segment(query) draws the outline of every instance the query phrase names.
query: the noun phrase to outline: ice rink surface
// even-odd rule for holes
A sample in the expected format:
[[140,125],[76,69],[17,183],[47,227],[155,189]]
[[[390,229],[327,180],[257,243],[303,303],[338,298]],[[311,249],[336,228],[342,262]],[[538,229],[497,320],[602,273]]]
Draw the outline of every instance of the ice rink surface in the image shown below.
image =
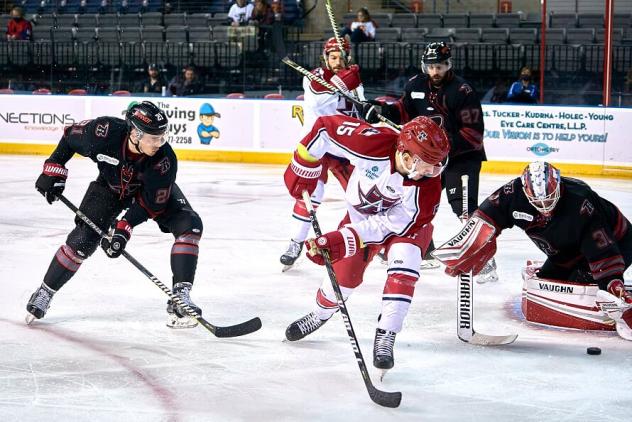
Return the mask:
[[[521,269],[526,259],[544,257],[519,229],[504,232],[499,239],[497,259],[501,282],[475,287],[475,328],[485,334],[519,333],[519,339],[512,345],[496,348],[467,345],[456,338],[456,282],[438,270],[423,271],[403,332],[398,335],[395,350],[396,365],[381,384],[372,365],[372,343],[387,269],[377,261],[371,264],[364,283],[348,302],[349,312],[376,387],[404,393],[398,409],[381,408],[369,400],[339,313],[315,334],[295,343],[283,342],[286,325],[313,309],[315,292],[326,272],[303,257],[292,270],[282,274],[279,257],[287,246],[293,202],[284,189],[281,166],[180,162],[178,183],[205,224],[193,297],[208,320],[217,325],[233,324],[259,315],[264,327],[252,335],[231,339],[218,339],[202,328],[174,331],[166,328],[165,295],[125,259],[109,260],[100,249],[84,263],[75,277],[55,296],[47,316],[29,327],[24,324],[25,303],[41,281],[52,257],[73,226],[73,214],[60,202],[49,206],[33,186],[45,158],[0,156],[0,234],[1,289],[0,302],[0,421],[362,421],[632,421],[632,344],[614,334],[546,329],[525,322],[520,311]],[[135,229],[127,250],[161,280],[171,286],[169,260],[172,236],[161,233],[151,220]],[[623,180],[584,179],[604,197],[616,203],[627,217],[632,218],[632,182]],[[85,159],[71,159],[66,196],[78,205],[89,182],[96,176],[96,165]],[[333,182],[329,183],[319,215],[324,230],[335,229],[344,212],[341,189]],[[444,197],[435,225],[435,241],[447,240],[460,228]],[[484,176],[481,185],[481,199],[515,176]],[[602,348],[601,356],[586,355],[588,345]]]

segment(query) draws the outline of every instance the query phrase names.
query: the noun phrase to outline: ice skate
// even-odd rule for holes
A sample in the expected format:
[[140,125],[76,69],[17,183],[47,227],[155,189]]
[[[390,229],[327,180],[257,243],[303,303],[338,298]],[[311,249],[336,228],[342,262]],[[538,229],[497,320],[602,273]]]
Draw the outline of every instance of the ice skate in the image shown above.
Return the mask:
[[291,268],[302,252],[303,244],[302,242],[298,242],[291,240],[287,250],[280,258],[280,262],[284,265],[282,272],[284,272]]
[[374,343],[374,359],[373,363],[375,367],[381,371],[380,380],[384,380],[383,379],[389,369],[393,368],[394,364],[394,360],[393,351],[396,334],[395,332],[383,330],[378,328],[376,331]]
[[31,324],[36,319],[40,319],[44,317],[50,305],[50,301],[51,301],[55,291],[51,289],[44,283],[43,283],[31,296],[27,304],[26,309],[28,313],[26,316],[25,320],[27,324]]
[[[192,328],[197,326],[198,322],[188,314],[184,308],[176,304],[170,299],[167,304],[167,309],[168,317],[166,325],[170,328],[178,329],[183,328]],[[181,301],[201,316],[203,311],[196,305],[192,301],[190,297],[190,291],[192,287],[192,284],[187,282],[182,282],[174,284],[173,291],[174,295],[178,297]]]
[[474,280],[479,284],[483,284],[489,282],[495,282],[499,280],[496,270],[497,268],[496,263],[494,258],[491,258],[485,265],[479,273],[475,277],[474,275]]
[[426,258],[428,259],[423,259],[420,266],[420,270],[428,270],[435,269],[440,267],[439,261],[433,258]]
[[329,320],[322,320],[317,316],[314,311],[295,321],[288,326],[285,333],[286,339],[289,341],[295,341],[299,340],[312,333],[322,326],[323,324]]

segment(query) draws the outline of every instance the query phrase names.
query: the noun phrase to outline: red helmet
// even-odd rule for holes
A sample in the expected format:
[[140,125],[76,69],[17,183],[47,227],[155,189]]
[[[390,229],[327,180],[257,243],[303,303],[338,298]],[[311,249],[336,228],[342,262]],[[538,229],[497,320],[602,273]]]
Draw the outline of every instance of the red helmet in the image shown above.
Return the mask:
[[444,130],[430,118],[425,116],[419,116],[403,125],[397,141],[397,148],[401,153],[408,152],[411,156],[420,158],[426,163],[434,165],[441,165],[447,157],[450,147],[450,143]]
[[522,173],[521,178],[524,192],[531,205],[543,214],[550,214],[555,207],[561,195],[560,185],[561,185],[560,171],[549,163],[536,161],[529,164]]
[[[323,47],[323,57],[326,64],[328,57],[329,53],[334,52],[340,52],[341,50],[339,45],[335,37],[330,37],[325,43]],[[350,53],[350,44],[346,38],[342,38],[342,43],[346,56],[348,57]]]

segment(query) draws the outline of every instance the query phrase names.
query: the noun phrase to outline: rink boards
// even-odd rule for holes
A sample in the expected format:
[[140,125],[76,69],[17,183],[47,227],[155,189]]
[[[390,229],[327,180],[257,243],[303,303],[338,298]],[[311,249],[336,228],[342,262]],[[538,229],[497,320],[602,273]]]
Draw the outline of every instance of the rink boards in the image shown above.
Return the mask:
[[[623,177],[632,177],[632,149],[628,146],[632,132],[632,109],[593,107],[503,105],[487,104],[483,106],[485,124],[485,147],[489,161],[484,166],[484,171],[515,174],[523,168],[525,163],[539,159],[556,163],[566,174],[601,175]],[[302,100],[241,100],[206,98],[149,98],[166,111],[170,123],[168,140],[182,160],[284,164],[289,161],[290,153],[307,129],[303,127]],[[91,97],[14,95],[2,97],[0,104],[0,154],[49,154],[61,136],[64,126],[103,115],[120,116],[131,102],[147,99],[138,97]],[[201,115],[200,111],[207,113],[210,107],[216,115]],[[216,132],[217,137],[207,138],[209,132]]]

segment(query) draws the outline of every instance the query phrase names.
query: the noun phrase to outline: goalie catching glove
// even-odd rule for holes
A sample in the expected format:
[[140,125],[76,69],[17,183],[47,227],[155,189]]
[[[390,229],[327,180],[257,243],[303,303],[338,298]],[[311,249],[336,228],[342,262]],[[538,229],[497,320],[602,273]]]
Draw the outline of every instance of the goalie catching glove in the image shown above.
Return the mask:
[[447,242],[431,252],[432,256],[447,266],[445,272],[451,276],[455,276],[472,271],[473,275],[478,274],[485,265],[495,254],[497,249],[496,240],[496,230],[494,226],[480,217],[475,213],[466,223],[461,232]]
[[319,265],[325,265],[324,257],[321,250],[327,250],[331,261],[333,263],[341,259],[355,255],[361,247],[361,242],[356,232],[351,227],[344,227],[337,231],[330,232],[320,236],[315,239],[309,239],[305,241],[307,252],[307,258]]

